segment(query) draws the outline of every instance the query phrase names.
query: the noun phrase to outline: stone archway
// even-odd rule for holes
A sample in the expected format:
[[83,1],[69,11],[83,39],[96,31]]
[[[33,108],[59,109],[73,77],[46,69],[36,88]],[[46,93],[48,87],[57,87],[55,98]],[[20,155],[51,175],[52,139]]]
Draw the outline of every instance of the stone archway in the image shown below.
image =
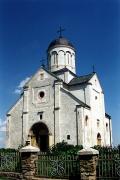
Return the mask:
[[39,122],[37,123],[36,123],[31,127],[30,132],[31,140],[31,144],[32,146],[36,146],[40,148],[40,151],[45,152],[48,150],[49,144],[49,131],[47,127],[44,123]]

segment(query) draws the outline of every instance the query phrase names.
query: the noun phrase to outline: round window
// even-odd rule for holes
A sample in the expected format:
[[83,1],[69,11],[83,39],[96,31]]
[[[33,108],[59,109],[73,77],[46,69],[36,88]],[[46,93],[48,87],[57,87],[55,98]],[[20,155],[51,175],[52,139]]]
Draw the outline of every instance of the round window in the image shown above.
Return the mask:
[[42,98],[46,95],[45,94],[44,91],[40,91],[42,92],[39,92],[39,97]]

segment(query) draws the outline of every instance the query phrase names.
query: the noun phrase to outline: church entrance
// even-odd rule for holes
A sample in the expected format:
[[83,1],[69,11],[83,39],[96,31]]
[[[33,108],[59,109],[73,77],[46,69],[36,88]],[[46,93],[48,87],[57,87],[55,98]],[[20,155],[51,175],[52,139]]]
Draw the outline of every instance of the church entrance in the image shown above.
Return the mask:
[[34,146],[36,146],[40,148],[40,151],[45,152],[48,150],[49,144],[49,131],[47,127],[44,123],[37,123],[35,124],[34,124],[30,130],[31,141],[31,145]]

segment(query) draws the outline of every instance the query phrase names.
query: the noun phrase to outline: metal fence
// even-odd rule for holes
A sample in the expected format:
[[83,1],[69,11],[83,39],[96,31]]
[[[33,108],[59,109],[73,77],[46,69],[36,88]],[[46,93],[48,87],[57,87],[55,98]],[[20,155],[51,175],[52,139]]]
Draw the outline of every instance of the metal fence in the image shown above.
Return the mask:
[[64,156],[48,155],[39,155],[38,160],[36,163],[37,169],[36,176],[43,177],[60,178],[77,177],[80,175],[80,166],[79,161],[77,156]]
[[18,151],[10,152],[4,151],[0,151],[0,171],[3,172],[21,172],[21,160],[20,153]]
[[99,158],[97,168],[97,180],[109,180],[107,179],[114,180],[120,180],[120,149],[118,148],[102,148],[100,149],[99,150]]

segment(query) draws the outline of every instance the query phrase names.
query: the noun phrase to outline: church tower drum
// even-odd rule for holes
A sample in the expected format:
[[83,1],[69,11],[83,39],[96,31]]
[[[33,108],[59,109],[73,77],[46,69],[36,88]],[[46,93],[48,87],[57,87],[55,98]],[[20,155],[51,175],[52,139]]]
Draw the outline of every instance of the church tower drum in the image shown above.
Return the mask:
[[60,70],[64,68],[66,68],[73,72],[74,74],[76,73],[75,62],[75,49],[71,42],[65,38],[60,36],[60,37],[52,41],[48,47],[47,51],[48,61],[48,66],[50,71],[53,72]]

